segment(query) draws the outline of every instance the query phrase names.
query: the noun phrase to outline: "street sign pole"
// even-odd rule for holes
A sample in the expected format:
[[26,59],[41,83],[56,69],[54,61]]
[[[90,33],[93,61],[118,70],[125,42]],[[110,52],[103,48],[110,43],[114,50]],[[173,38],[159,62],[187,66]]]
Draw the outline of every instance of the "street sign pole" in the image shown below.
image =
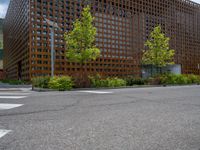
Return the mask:
[[55,67],[54,69],[55,65],[55,57],[54,42],[54,31],[55,33],[54,29],[56,29],[54,28],[61,29],[58,25],[58,24],[46,18],[44,18],[47,23],[47,24],[51,26],[51,77],[55,76],[54,75],[54,73]]
[[52,27],[51,30],[51,77],[54,77],[54,27]]

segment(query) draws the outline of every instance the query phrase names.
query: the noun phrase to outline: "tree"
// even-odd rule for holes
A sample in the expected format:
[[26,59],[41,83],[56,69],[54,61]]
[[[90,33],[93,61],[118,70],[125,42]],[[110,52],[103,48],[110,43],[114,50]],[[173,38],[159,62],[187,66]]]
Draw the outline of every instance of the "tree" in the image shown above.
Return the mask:
[[95,43],[96,29],[93,25],[94,18],[91,14],[90,10],[90,6],[88,6],[83,9],[80,19],[76,19],[76,20],[73,24],[73,30],[65,34],[66,48],[66,56],[68,61],[72,62],[76,62],[81,64],[82,71],[83,73],[85,69],[84,68],[85,63],[90,62],[88,61],[96,60],[100,55],[100,50],[96,47]]
[[94,19],[91,14],[90,12],[90,8],[88,5],[87,7],[83,9],[82,15],[81,18],[76,20],[73,25],[74,26],[73,30],[65,34],[65,40],[67,45],[67,49],[66,56],[69,61],[73,62],[77,62],[83,64],[91,60],[96,60],[100,55],[100,50],[96,47],[95,43],[96,29],[92,24]]
[[152,32],[151,32],[149,40],[146,41],[145,46],[149,49],[146,51],[144,51],[142,59],[142,63],[145,65],[152,65],[157,67],[158,68],[164,67],[171,64],[174,64],[173,57],[174,59],[175,52],[174,50],[169,48],[169,44],[170,38],[166,37],[164,33],[161,32],[161,26],[156,26]]

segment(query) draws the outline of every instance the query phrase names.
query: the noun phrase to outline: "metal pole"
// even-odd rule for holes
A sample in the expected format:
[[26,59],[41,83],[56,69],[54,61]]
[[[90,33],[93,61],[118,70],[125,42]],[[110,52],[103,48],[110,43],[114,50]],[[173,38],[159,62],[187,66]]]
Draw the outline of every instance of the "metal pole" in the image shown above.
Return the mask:
[[52,27],[51,30],[51,77],[54,77],[54,27]]

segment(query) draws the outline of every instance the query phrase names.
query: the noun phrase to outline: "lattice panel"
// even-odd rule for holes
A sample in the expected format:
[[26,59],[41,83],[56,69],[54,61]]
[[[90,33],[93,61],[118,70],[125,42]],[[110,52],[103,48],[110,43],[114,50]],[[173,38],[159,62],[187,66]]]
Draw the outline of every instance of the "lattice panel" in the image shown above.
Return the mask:
[[[171,38],[170,47],[176,50],[175,62],[182,65],[182,69],[183,73],[189,73],[200,74],[199,68],[200,60],[200,5],[196,3],[186,0],[111,0],[91,0],[88,2],[92,7],[92,12],[95,17],[94,25],[97,27],[97,35],[96,44],[101,50],[101,57],[96,61],[87,64],[86,70],[91,74],[99,73],[108,76],[123,76],[132,75],[141,76],[141,60],[142,50],[145,49],[144,43],[148,38],[149,34],[156,25],[161,25],[164,33]],[[68,63],[65,57],[65,43],[63,39],[63,34],[67,31],[71,30],[73,21],[80,16],[81,11],[84,5],[80,0],[29,0],[20,0],[18,3],[11,1],[10,8],[7,13],[4,30],[5,32],[5,68],[8,72],[9,77],[14,78],[18,78],[17,65],[21,60],[22,66],[22,78],[27,79],[34,76],[49,75],[51,71],[50,56],[50,28],[44,20],[44,18],[57,22],[61,29],[55,31],[55,46],[56,56],[55,73],[58,75],[68,74],[70,75],[79,74],[80,70],[80,65],[76,63]],[[29,14],[21,5],[26,3],[26,7],[31,10]],[[14,10],[19,11],[19,18],[14,18],[15,14]],[[16,35],[16,40],[10,39],[9,34]],[[28,20],[29,27],[24,25]],[[27,37],[27,32],[29,33]]]

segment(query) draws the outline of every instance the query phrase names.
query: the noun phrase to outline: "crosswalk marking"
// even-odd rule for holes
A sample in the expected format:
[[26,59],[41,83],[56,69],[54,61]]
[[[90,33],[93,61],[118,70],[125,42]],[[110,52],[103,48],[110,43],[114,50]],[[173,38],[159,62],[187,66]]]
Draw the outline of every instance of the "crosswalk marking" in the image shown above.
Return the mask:
[[26,96],[32,94],[30,93],[19,93],[11,92],[13,93],[9,92],[0,92],[0,96],[2,96],[6,95],[7,97],[7,95],[12,96]]
[[100,91],[80,91],[78,92],[87,93],[100,94],[109,94],[114,92],[110,92]]
[[1,90],[0,95],[0,99],[18,99],[25,98],[30,94],[32,93],[24,92],[2,92]]
[[1,138],[10,132],[12,131],[10,130],[6,130],[0,129],[0,138]]
[[0,96],[0,99],[17,99],[26,98],[28,96]]
[[[18,92],[4,91],[0,91],[0,100],[7,99],[19,99],[28,97],[31,93],[25,92]],[[4,103],[0,103],[0,110],[7,110],[19,107],[24,105],[25,104],[20,104]],[[0,138],[4,137],[6,135],[12,131],[10,130],[0,129]]]
[[12,104],[4,103],[0,103],[0,110],[12,109],[13,108],[19,107],[25,105],[23,104]]
[[32,86],[31,88],[22,88],[20,89],[24,92],[28,92],[32,90]]

